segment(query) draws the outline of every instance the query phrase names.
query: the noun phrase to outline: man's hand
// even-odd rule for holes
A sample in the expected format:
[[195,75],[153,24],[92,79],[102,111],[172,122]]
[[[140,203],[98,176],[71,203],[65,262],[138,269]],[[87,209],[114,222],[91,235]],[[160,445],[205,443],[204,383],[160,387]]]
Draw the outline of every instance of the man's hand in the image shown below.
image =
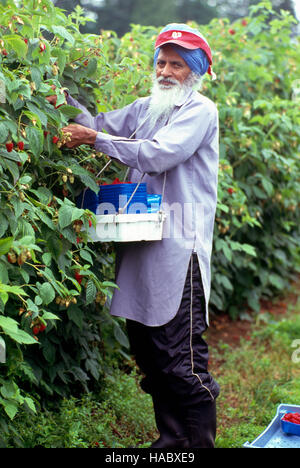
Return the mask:
[[70,124],[62,129],[63,133],[66,134],[66,141],[65,145],[69,148],[74,148],[84,144],[90,145],[94,145],[97,135],[97,131],[83,126],[78,124]]
[[[56,108],[58,108],[62,106],[63,104],[56,106],[57,99],[57,95],[49,95],[51,96],[46,96],[46,100]],[[56,87],[55,85],[51,85],[51,87],[55,92]],[[65,97],[66,99],[67,95],[66,90],[65,92],[64,90]]]

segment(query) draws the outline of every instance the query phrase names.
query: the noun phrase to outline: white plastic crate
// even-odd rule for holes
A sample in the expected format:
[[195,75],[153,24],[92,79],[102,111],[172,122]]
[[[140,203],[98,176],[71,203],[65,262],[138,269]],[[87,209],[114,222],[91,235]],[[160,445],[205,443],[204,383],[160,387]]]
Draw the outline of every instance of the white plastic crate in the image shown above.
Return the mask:
[[163,226],[166,215],[163,211],[152,213],[126,214],[116,214],[96,215],[97,223],[96,228],[92,227],[88,231],[92,242],[129,242],[162,240]]

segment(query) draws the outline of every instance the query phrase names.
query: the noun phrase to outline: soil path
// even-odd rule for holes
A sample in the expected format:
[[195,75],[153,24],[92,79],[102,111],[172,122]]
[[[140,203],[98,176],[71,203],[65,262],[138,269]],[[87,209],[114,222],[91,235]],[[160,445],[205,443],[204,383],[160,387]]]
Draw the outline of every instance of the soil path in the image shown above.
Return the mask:
[[[252,311],[248,311],[248,316],[254,320],[243,320],[239,319],[235,320],[231,319],[228,315],[224,314],[216,315],[210,318],[210,326],[206,333],[206,340],[210,348],[218,345],[218,343],[222,342],[234,347],[239,345],[241,337],[247,338],[250,335],[252,326],[255,321],[255,315]],[[285,297],[281,299],[265,301],[261,301],[261,305],[260,314],[267,313],[275,317],[283,317],[287,312],[289,307],[296,304],[298,299],[300,296],[300,275],[298,279],[292,286],[292,292]]]

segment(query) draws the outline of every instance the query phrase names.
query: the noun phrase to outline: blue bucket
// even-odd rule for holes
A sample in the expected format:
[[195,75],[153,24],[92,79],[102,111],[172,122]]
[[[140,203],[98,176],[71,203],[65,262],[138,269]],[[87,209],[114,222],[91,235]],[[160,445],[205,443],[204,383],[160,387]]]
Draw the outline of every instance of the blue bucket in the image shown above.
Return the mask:
[[117,212],[126,205],[136,188],[137,189],[129,204],[124,211],[124,213],[147,213],[147,183],[142,183],[137,187],[137,183],[132,183],[130,184],[113,184],[101,186],[98,196],[98,203],[101,207],[98,207],[98,213],[105,214],[112,214]]
[[154,213],[159,211],[161,203],[162,196],[157,194],[148,194],[147,197],[147,209],[148,213]]

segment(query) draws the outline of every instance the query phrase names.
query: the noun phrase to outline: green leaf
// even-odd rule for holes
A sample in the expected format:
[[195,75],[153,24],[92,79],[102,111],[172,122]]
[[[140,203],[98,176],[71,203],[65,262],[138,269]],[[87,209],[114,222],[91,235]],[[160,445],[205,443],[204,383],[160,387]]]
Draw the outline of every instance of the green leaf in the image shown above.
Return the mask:
[[278,289],[281,290],[285,287],[285,283],[283,279],[278,275],[274,273],[273,273],[269,275],[269,280],[272,285]]
[[65,104],[59,108],[60,112],[64,114],[63,115],[69,119],[73,119],[78,115],[82,113],[82,111],[81,110],[69,105]]
[[242,250],[250,255],[255,257],[257,256],[256,251],[254,247],[248,244],[241,244],[241,246]]
[[97,293],[97,289],[92,279],[89,279],[86,288],[86,304],[88,304],[92,303],[95,299]]
[[42,111],[36,106],[32,103],[31,102],[27,102],[27,108],[30,110],[34,117],[37,117],[40,121],[43,126],[46,127],[48,122],[46,114]]
[[14,398],[18,392],[18,388],[16,384],[13,381],[9,380],[10,381],[5,381],[0,390],[3,397],[7,399],[12,398]]
[[27,296],[27,294],[21,287],[17,286],[12,286],[8,285],[0,284],[0,291],[5,291],[5,292],[14,294],[18,295]]
[[7,415],[8,415],[11,420],[14,418],[18,411],[18,405],[16,402],[9,400],[10,401],[5,400],[1,402]]
[[116,321],[114,324],[114,335],[117,341],[123,346],[128,349],[129,349],[129,342],[127,337],[123,331],[120,326]]
[[59,209],[58,216],[59,224],[61,229],[63,229],[69,225],[70,225],[72,221],[73,207],[68,205],[64,205]]
[[50,312],[46,311],[44,311],[42,317],[44,318],[42,319],[49,320],[61,320],[58,316]]
[[20,36],[16,35],[6,35],[2,36],[2,38],[5,42],[5,44],[8,50],[12,50],[16,52],[17,56],[22,59],[26,56],[27,50],[27,46],[24,41]]
[[35,83],[36,87],[36,89],[38,89],[42,81],[42,77],[41,70],[37,67],[32,67],[30,70],[31,74],[31,78],[34,83]]
[[9,134],[9,130],[5,123],[1,122],[0,123],[0,143],[3,143],[7,141],[8,139]]
[[3,332],[9,336],[15,341],[21,344],[36,344],[36,340],[30,335],[18,327],[18,322],[17,322],[9,317],[0,316],[0,326],[3,330]]
[[52,261],[52,255],[50,253],[46,252],[46,253],[42,255],[42,259],[44,264],[48,266],[50,266]]
[[35,127],[28,127],[26,132],[28,141],[29,141],[30,150],[37,158],[41,154],[43,146],[43,134],[41,130]]
[[49,282],[45,282],[47,283],[43,283],[41,287],[39,288],[39,292],[44,304],[48,305],[50,303],[55,299],[55,291],[52,286]]
[[73,321],[78,327],[80,329],[82,329],[84,319],[84,315],[81,309],[77,306],[73,304],[67,309],[67,313],[69,320]]
[[24,397],[24,402],[26,403],[30,410],[31,410],[35,413],[37,413],[35,405],[33,400],[29,397]]
[[97,63],[98,63],[96,58],[93,58],[89,60],[88,64],[87,69],[86,71],[88,76],[91,77],[94,75],[97,70]]
[[81,258],[82,258],[86,261],[91,264],[93,264],[93,260],[91,254],[84,249],[81,249],[79,253]]
[[56,347],[48,340],[47,341],[43,347],[43,354],[46,360],[48,361],[49,365],[53,365],[55,362],[56,351]]
[[13,243],[13,237],[6,237],[8,238],[0,239],[0,256],[5,254],[9,252]]
[[51,28],[54,34],[55,34],[67,40],[72,45],[74,45],[75,41],[74,37],[72,35],[67,29],[62,26],[58,26],[52,25]]

